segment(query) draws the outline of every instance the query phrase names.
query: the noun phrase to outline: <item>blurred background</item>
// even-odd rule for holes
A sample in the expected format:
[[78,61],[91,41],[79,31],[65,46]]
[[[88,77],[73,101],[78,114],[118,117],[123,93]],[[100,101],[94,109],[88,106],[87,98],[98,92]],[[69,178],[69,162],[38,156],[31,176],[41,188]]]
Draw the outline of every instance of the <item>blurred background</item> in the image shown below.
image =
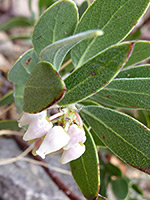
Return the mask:
[[[20,116],[17,111],[19,111],[19,94],[18,97],[17,110],[14,103],[13,96],[13,84],[8,81],[7,76],[9,71],[18,57],[32,47],[31,37],[34,25],[41,14],[45,9],[55,2],[55,0],[0,0],[0,200],[66,200],[70,198],[62,191],[58,188],[58,184],[53,180],[52,176],[57,177],[60,184],[60,180],[65,184],[77,195],[80,200],[85,199],[79,190],[70,173],[69,165],[61,165],[59,161],[59,155],[49,156],[46,160],[46,164],[40,163],[40,160],[37,161],[26,152],[22,156],[18,157],[25,149],[26,146],[18,138],[23,135],[23,131],[17,126],[17,120]],[[98,147],[101,166],[101,186],[100,191],[101,195],[106,196],[110,200],[124,199],[129,200],[150,200],[150,176],[143,173],[124,164],[107,149],[101,145]],[[126,40],[150,40],[150,9],[149,9],[132,31]],[[150,112],[144,111],[120,110],[136,118],[150,128]],[[80,18],[90,3],[90,1],[77,0],[76,2],[78,5]],[[40,166],[43,165],[51,170],[49,171],[54,175],[49,175],[47,171]],[[150,58],[144,62],[146,63],[150,63]],[[66,57],[65,62],[69,59]]]

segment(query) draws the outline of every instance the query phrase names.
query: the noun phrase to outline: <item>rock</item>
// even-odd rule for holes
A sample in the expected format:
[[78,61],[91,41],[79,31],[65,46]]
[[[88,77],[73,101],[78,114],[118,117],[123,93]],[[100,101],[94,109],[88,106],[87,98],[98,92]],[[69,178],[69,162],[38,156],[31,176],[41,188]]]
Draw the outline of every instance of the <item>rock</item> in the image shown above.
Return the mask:
[[[60,190],[58,188],[52,180],[50,179],[41,166],[38,166],[28,162],[22,161],[17,161],[17,162],[7,165],[0,166],[0,199],[5,200],[69,200],[69,198]],[[0,159],[10,158],[15,157],[22,152],[18,147],[16,143],[13,139],[7,138],[0,138]],[[74,192],[81,197],[81,200],[85,199],[78,189],[76,184],[73,179],[72,176],[58,173],[58,176],[63,180],[65,184],[69,185],[70,189]],[[59,161],[59,155],[55,155],[51,156],[47,156],[47,162],[53,166],[61,168],[63,167],[64,169],[69,170],[69,165],[61,165]]]

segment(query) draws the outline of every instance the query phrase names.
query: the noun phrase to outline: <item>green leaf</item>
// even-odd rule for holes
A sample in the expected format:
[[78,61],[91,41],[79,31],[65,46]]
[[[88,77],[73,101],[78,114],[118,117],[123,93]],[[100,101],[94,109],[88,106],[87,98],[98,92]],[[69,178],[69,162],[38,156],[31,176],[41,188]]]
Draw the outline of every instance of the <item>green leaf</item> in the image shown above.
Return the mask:
[[78,5],[79,14],[79,18],[81,18],[81,17],[85,11],[88,7],[89,6],[89,2],[87,0],[83,1],[83,2],[79,7]]
[[117,0],[103,0],[95,0],[91,5],[84,14],[81,19],[76,29],[76,33],[82,32],[91,29],[100,29],[104,31],[104,35],[101,37],[92,39],[85,41],[82,42],[75,47],[74,48],[72,52],[72,57],[74,65],[78,67],[82,65],[84,63],[89,59],[94,56],[101,51],[112,45],[117,43],[124,39],[134,26],[142,15],[148,6],[149,4],[149,0],[142,0],[137,2],[137,0],[121,0],[123,1]]
[[4,129],[13,130],[20,130],[20,128],[18,126],[18,122],[15,120],[3,120],[5,121],[0,121],[0,130]]
[[135,42],[134,46],[133,51],[129,59],[125,65],[124,67],[126,67],[136,64],[145,60],[149,58],[150,58],[150,42],[148,41],[139,41]]
[[125,68],[120,72],[116,78],[150,78],[150,64],[146,64],[144,65],[134,66],[134,67],[126,69]]
[[24,88],[26,86],[18,84],[14,84],[14,95],[15,103],[17,110],[18,113],[20,114],[23,110],[23,102]]
[[66,84],[67,90],[65,97],[63,98],[59,104],[62,105],[74,103],[82,100],[92,95],[97,92],[108,84],[117,74],[128,58],[130,54],[132,47],[133,46],[129,43],[122,43],[122,44],[111,47],[105,51],[97,55],[82,66],[76,70],[69,76],[64,80],[65,84]]
[[114,110],[98,106],[86,106],[88,107],[83,107],[81,111],[80,112],[81,115],[87,123],[91,126],[93,130],[97,135],[110,150],[117,155],[124,161],[134,167],[146,173],[150,174],[150,144],[149,146],[150,140],[150,129],[149,129],[144,125],[138,121],[131,117],[125,114],[118,112]]
[[96,198],[98,194],[99,190],[100,178],[99,173],[99,164],[97,152],[96,147],[92,138],[86,127],[85,126],[86,138],[87,138],[85,143],[86,149],[85,153],[79,158],[78,159],[71,162],[70,161],[70,165],[72,173],[73,176],[80,189],[84,195],[88,200],[92,200]]
[[106,172],[104,168],[103,170],[103,166],[101,162],[100,176],[100,180],[101,184],[100,189],[100,194],[104,196],[107,196],[107,188],[110,181],[110,177]]
[[47,8],[48,7],[56,1],[54,0],[39,0],[38,3],[39,8],[42,12],[42,8],[46,8],[45,7]]
[[10,28],[19,27],[33,26],[34,22],[34,20],[33,22],[30,18],[20,17],[14,17],[10,19],[9,19],[0,25],[0,31],[6,31],[12,29]]
[[116,166],[108,162],[109,163],[104,163],[104,166],[107,173],[109,173],[110,176],[122,177],[122,173],[119,167]]
[[13,103],[14,102],[13,97],[13,92],[12,91],[3,96],[0,100],[0,106],[7,105],[9,105]]
[[61,99],[64,94],[65,90],[65,86],[59,75],[48,62],[39,62],[35,67],[31,73],[29,78],[25,87],[24,96],[24,103],[23,110],[26,112],[30,113],[34,113],[39,112],[56,103]]
[[95,95],[91,97],[90,98],[101,104],[102,104],[115,107],[127,109],[138,109],[143,110],[145,109],[150,110],[150,78],[121,78],[119,79],[115,79],[106,87]]
[[125,199],[128,194],[128,190],[129,190],[127,181],[123,178],[121,179],[111,180],[112,187],[113,193],[114,191],[115,196],[121,200],[121,199]]
[[141,195],[143,195],[143,192],[142,191],[137,184],[132,184],[132,189],[137,193]]
[[25,85],[27,81],[27,80],[29,77],[31,72],[35,66],[39,61],[39,60],[35,53],[33,49],[29,49],[31,50],[26,51],[23,55],[19,57],[17,61],[15,63],[13,67],[10,71],[8,75],[9,82],[10,81],[18,84],[22,84]]
[[77,34],[55,42],[50,45],[49,45],[42,50],[40,54],[40,56],[43,61],[47,61],[51,63],[57,71],[58,71],[63,61],[63,60],[70,49],[74,47],[75,45],[83,40],[91,38],[102,35],[103,33],[102,31],[98,30],[89,30],[91,31],[86,31],[82,33]]
[[58,1],[55,3],[50,7],[42,14],[35,27],[32,40],[33,40],[33,44],[35,51],[36,51],[38,55],[41,51],[43,49],[50,44],[56,41],[73,34],[75,28],[78,21],[77,7],[76,6],[74,2],[69,0],[60,0],[62,1]]

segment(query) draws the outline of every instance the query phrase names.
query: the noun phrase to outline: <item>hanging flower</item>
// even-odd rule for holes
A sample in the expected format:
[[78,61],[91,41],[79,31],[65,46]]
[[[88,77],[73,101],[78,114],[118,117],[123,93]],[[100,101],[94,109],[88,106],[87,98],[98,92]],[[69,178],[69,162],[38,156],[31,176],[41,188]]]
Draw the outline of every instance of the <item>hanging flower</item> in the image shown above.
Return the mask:
[[23,139],[26,141],[32,140],[38,138],[39,138],[47,134],[48,132],[52,127],[53,126],[52,123],[49,123],[46,118],[42,117],[44,118],[37,117],[33,119],[29,125],[29,126],[25,134],[24,135]]
[[64,149],[61,159],[61,163],[64,164],[65,164],[80,157],[85,151],[85,145],[83,144],[86,140],[85,132],[84,132],[83,128],[81,128],[75,124],[74,124],[72,125],[71,125],[68,131],[68,135],[70,136],[70,139],[68,143],[63,149]]
[[67,134],[61,126],[56,126],[49,130],[49,131],[45,137],[42,143],[39,148],[36,152],[36,154],[43,158],[44,160],[45,156],[45,155],[56,152],[57,151],[64,147],[69,141],[70,139],[69,135]]
[[28,141],[39,138],[45,135],[52,127],[53,126],[52,123],[48,122],[46,118],[47,113],[45,112],[47,111],[43,111],[41,112],[36,114],[24,113],[20,119],[19,122],[19,126],[21,127],[25,125],[29,125],[28,129],[27,130],[24,135],[23,139],[26,141]]
[[84,143],[86,139],[84,129],[82,128],[78,128],[80,127],[75,124],[74,124],[72,125],[71,125],[68,131],[68,135],[70,136],[70,139],[68,143],[63,149],[66,150],[72,147],[78,143],[81,142],[79,143]]
[[18,122],[19,127],[21,127],[25,125],[29,125],[33,119],[38,118],[46,118],[46,114],[47,116],[46,111],[42,111],[42,112],[34,114],[26,113],[24,113],[20,119],[19,121],[18,119],[19,124]]
[[[65,164],[80,157],[85,151],[85,147],[84,143],[86,139],[85,132],[83,128],[83,123],[81,118],[75,109],[75,105],[64,108],[57,113],[51,116],[50,116],[48,120],[46,119],[47,115],[47,112],[45,111],[35,114],[24,113],[20,120],[19,121],[19,126],[30,125],[22,138],[26,141],[36,142],[34,144],[33,153],[34,155],[38,155],[44,159],[47,154],[51,154],[62,153],[61,162],[63,164]],[[52,121],[53,122],[58,124],[58,126],[57,125],[53,127]],[[61,125],[60,127],[59,125],[60,123]]]
[[65,164],[80,157],[85,151],[85,145],[83,144],[77,143],[77,144],[73,146],[74,147],[67,149],[69,150],[64,150],[62,154],[61,161],[62,164]]

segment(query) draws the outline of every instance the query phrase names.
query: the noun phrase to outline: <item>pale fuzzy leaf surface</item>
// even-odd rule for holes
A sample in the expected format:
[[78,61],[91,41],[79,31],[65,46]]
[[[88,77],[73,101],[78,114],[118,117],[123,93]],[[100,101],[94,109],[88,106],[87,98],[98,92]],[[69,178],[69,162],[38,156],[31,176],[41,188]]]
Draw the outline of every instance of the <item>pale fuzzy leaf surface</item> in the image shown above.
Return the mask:
[[17,110],[18,113],[20,114],[23,110],[23,101],[24,89],[25,85],[15,84],[14,85],[14,95],[13,93],[14,97],[15,103]]
[[74,2],[70,0],[60,0],[55,3],[44,12],[39,19],[36,25],[34,30],[32,39],[34,48],[38,55],[41,51],[43,49],[50,44],[56,41],[73,34],[75,28],[78,21],[78,17],[77,8]]
[[85,31],[85,32],[74,35],[55,42],[53,44],[49,45],[42,50],[40,54],[41,59],[44,61],[50,62],[54,67],[57,71],[58,71],[66,55],[69,51],[72,48],[78,43],[82,41],[83,40],[95,37],[103,34],[100,30],[93,30],[89,31]]
[[34,113],[39,112],[56,103],[61,99],[64,94],[65,90],[65,86],[59,75],[48,62],[39,62],[35,67],[31,73],[29,78],[25,87],[24,96],[24,101],[23,110],[26,112],[30,113]]
[[115,79],[106,87],[102,90],[97,93],[97,94],[92,96],[91,99],[94,100],[99,103],[102,104],[115,107],[122,108],[131,109],[150,110],[150,78],[122,78],[118,79]]
[[79,158],[78,159],[71,162],[70,163],[71,171],[73,176],[81,191],[86,198],[87,199],[92,200],[96,198],[98,194],[99,190],[100,181],[99,170],[99,162],[98,158],[97,151],[94,141],[92,137],[88,131],[86,127],[85,128],[86,134],[86,138],[87,138],[85,143],[86,149],[85,153]]
[[31,72],[34,67],[39,61],[39,60],[35,53],[33,49],[29,49],[31,50],[26,51],[23,55],[18,58],[18,60],[17,60],[12,68],[9,73],[8,76],[9,81],[19,84],[23,84],[25,85],[27,81],[27,80],[29,77]]
[[134,26],[142,15],[147,7],[148,7],[149,1],[150,0],[139,0],[141,1],[133,0],[96,0],[91,5],[84,14],[81,19],[76,29],[76,33],[82,32],[91,29],[100,29],[104,31],[104,35],[101,37],[92,39],[85,41],[82,42],[75,47],[74,48],[72,52],[72,57],[74,65],[78,67],[82,65],[84,63],[89,59],[94,56],[101,51],[113,44],[115,44],[124,39]]
[[109,83],[118,73],[128,58],[132,49],[132,47],[131,43],[122,43],[122,44],[114,46],[99,54],[90,60],[82,66],[76,70],[69,76],[64,80],[67,90],[65,97],[58,104],[62,105],[74,103],[82,100],[92,95],[97,92],[104,87],[109,84]]
[[149,129],[144,125],[138,121],[131,117],[127,115],[114,110],[98,106],[86,106],[88,107],[83,107],[80,113],[81,115],[87,123],[91,126],[93,130],[97,135],[109,149],[113,152],[121,159],[130,165],[146,173],[150,174],[150,129]]
[[135,42],[132,54],[127,62],[124,67],[126,67],[137,64],[137,63],[142,62],[142,61],[147,59],[150,58],[150,42],[148,41],[139,41]]

